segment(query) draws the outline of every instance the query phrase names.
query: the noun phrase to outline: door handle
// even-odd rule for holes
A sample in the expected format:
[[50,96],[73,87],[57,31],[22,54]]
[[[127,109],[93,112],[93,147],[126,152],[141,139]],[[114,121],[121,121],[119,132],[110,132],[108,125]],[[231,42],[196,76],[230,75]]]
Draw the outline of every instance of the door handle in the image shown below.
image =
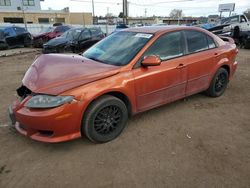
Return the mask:
[[182,63],[181,63],[175,68],[180,69],[185,67],[187,66]]

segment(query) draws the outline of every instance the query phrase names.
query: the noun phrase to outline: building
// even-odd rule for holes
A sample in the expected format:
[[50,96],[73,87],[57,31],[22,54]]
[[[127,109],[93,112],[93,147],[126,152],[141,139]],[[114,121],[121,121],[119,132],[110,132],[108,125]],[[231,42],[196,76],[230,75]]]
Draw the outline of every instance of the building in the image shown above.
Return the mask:
[[215,23],[219,21],[220,20],[220,16],[218,15],[209,15],[208,18],[208,23]]
[[23,10],[34,11],[40,11],[41,9],[40,0],[0,0],[0,12],[8,10],[9,11],[15,11],[25,9]]
[[134,25],[138,24],[147,25],[155,24],[157,23],[157,19],[154,17],[130,17],[126,19],[128,20],[127,21],[129,25]]
[[199,18],[185,17],[187,18],[179,18],[181,19],[175,18],[165,18],[163,19],[163,23],[165,23],[169,25],[179,25],[177,24],[184,25],[182,24],[187,25],[197,23],[199,20]]
[[0,0],[0,23],[25,23],[25,22],[29,24],[51,24],[60,22],[61,23],[69,24],[88,25],[92,25],[92,13],[82,13],[84,12],[76,13],[72,13],[70,12],[68,7],[67,7],[62,10],[41,10],[40,0]]

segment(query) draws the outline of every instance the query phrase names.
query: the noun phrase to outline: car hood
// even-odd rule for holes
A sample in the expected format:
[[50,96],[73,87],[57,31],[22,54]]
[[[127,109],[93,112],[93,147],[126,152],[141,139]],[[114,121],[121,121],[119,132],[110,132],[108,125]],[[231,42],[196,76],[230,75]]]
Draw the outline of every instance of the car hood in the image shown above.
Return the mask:
[[45,44],[43,45],[46,46],[56,46],[67,43],[68,41],[69,43],[69,39],[68,39],[64,37],[57,37],[53,39],[52,39]]
[[33,39],[37,39],[45,36],[49,34],[50,33],[39,33],[41,34],[33,35]]
[[30,67],[26,73],[22,81],[22,84],[35,93],[41,93],[53,95],[57,95],[63,92],[88,83],[114,75],[119,73],[120,67],[101,63],[86,58],[79,55],[72,55],[50,54],[43,54],[38,57]]

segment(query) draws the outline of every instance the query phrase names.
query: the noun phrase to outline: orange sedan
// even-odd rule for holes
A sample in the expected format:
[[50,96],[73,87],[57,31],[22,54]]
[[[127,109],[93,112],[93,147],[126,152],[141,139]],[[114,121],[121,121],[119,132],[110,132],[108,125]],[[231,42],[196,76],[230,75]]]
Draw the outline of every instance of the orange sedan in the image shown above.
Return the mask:
[[228,38],[224,41],[220,38],[205,30],[193,27],[170,26],[172,27],[147,27],[127,29],[113,34],[98,43],[80,55],[43,54],[37,57],[23,78],[21,87],[17,89],[19,97],[9,108],[9,114],[17,130],[22,134],[36,140],[46,142],[60,142],[78,138],[84,135],[90,140],[96,143],[101,143],[113,140],[121,133],[125,126],[129,115],[133,115],[188,96],[197,93],[204,91],[211,97],[218,97],[223,94],[229,81],[234,74],[237,66],[236,57],[238,51],[232,39]]

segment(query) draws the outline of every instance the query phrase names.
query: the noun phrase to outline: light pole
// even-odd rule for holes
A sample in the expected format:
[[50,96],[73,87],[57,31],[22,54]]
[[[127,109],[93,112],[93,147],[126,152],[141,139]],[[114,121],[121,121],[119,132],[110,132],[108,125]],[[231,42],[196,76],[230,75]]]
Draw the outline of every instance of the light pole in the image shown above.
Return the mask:
[[106,34],[108,37],[108,29],[109,15],[109,7],[107,7],[106,21]]
[[128,10],[128,4],[127,0],[123,0],[123,21],[126,25],[127,24]]
[[93,21],[93,26],[95,23],[95,17],[94,4],[94,0],[92,0],[92,7]]
[[23,19],[25,26],[26,31],[27,30],[27,26],[25,14],[24,9],[23,0],[21,2],[22,13],[23,15]]

